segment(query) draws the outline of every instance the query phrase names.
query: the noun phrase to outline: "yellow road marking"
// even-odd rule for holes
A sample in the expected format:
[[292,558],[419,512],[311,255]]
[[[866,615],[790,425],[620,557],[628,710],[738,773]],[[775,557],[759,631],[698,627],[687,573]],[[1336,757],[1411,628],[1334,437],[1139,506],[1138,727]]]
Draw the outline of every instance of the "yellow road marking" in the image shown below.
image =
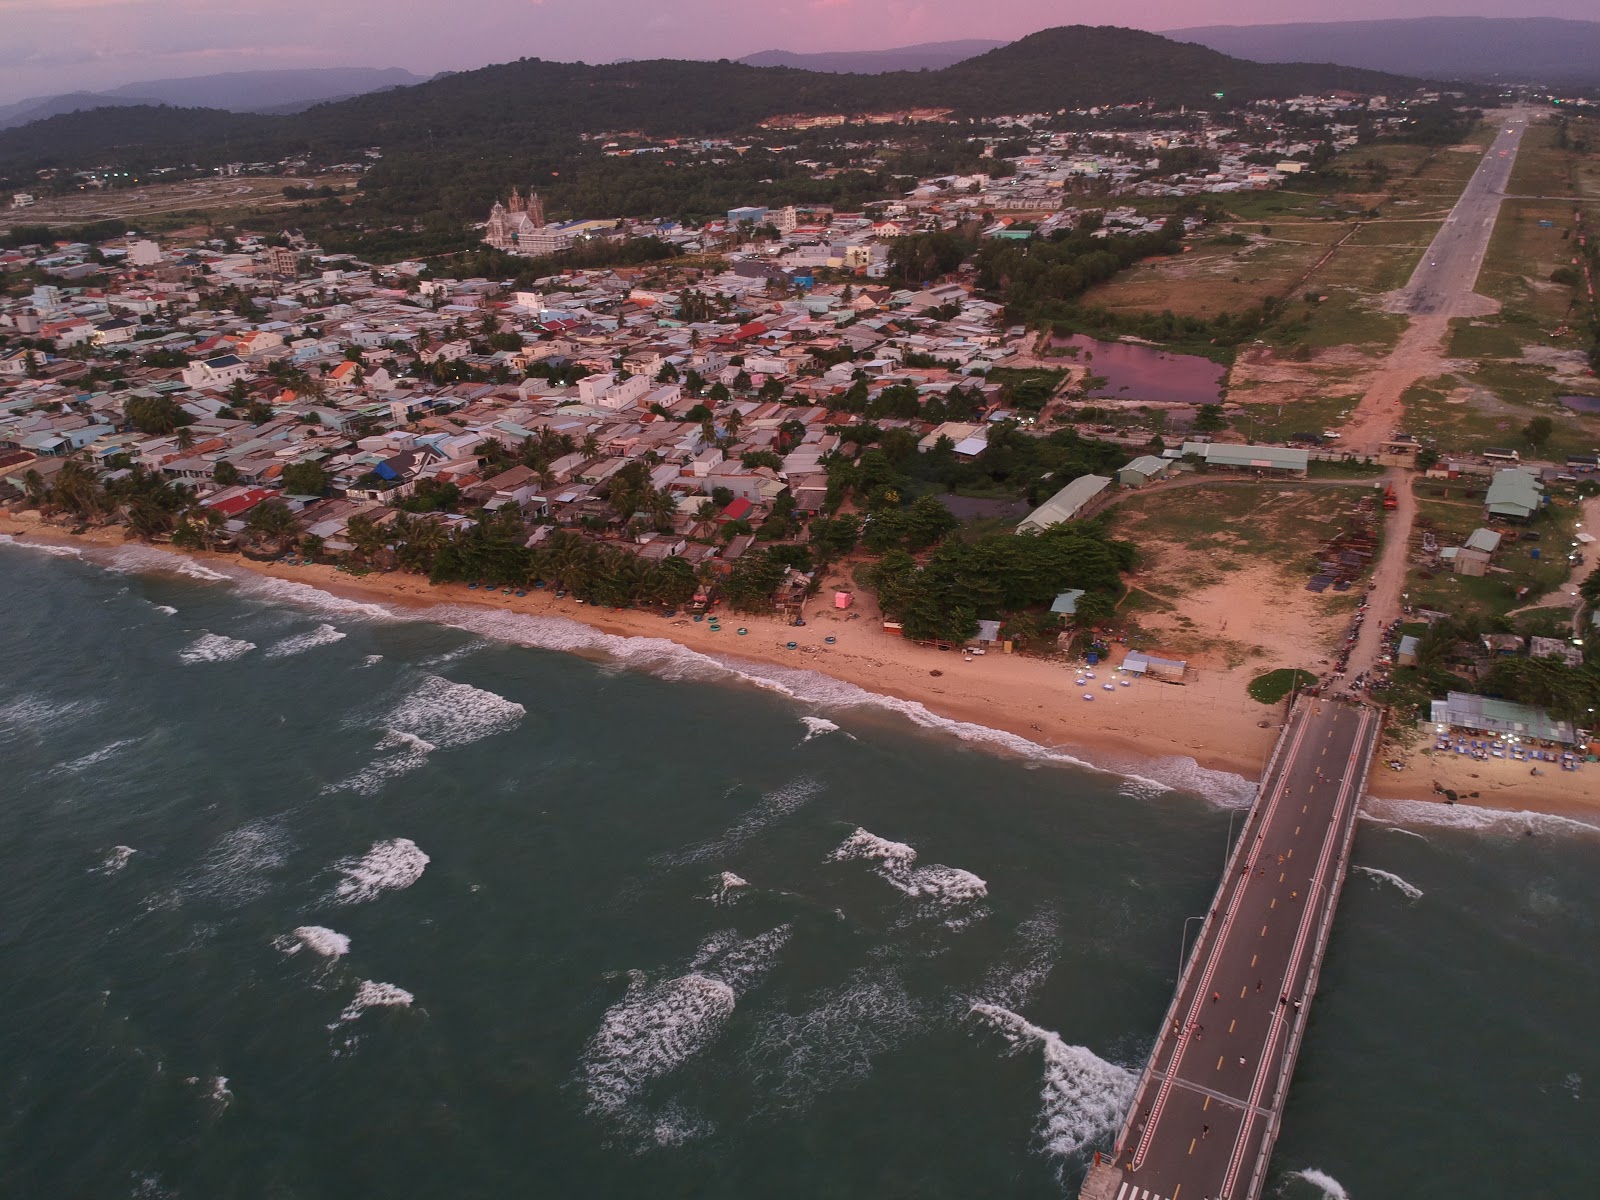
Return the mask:
[[1264,924],[1261,930],[1260,936],[1265,937],[1267,930],[1267,926]]
[[1241,986],[1241,992],[1240,997],[1241,999],[1245,997],[1247,990],[1247,986]]
[[1219,1057],[1216,1066],[1216,1070],[1220,1070],[1222,1066],[1223,1062],[1223,1056],[1219,1055]]
[[1287,853],[1286,858],[1292,858],[1293,851],[1292,847]]
[[1202,1111],[1206,1111],[1208,1110],[1211,1097],[1208,1094],[1205,1098]]
[[1229,1033],[1231,1034],[1234,1030],[1236,1025],[1236,1019],[1230,1021]]
[[1269,908],[1275,909],[1276,903],[1276,896],[1271,901]]
[[1285,873],[1280,872],[1280,876],[1279,881],[1281,883],[1285,881]]
[[1295,835],[1298,836],[1301,831],[1301,826],[1297,825],[1295,831]]
[[1250,966],[1254,967],[1257,963],[1258,955],[1253,955]]
[[1197,1139],[1192,1137],[1188,1152],[1192,1156],[1194,1149]]

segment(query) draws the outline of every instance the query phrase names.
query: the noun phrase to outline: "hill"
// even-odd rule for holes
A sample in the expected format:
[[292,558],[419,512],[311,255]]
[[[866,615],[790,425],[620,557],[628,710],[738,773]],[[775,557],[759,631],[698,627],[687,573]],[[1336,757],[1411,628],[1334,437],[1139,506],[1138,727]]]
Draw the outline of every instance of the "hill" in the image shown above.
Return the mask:
[[[521,152],[587,131],[638,129],[648,134],[717,134],[749,129],[765,118],[782,113],[868,112],[940,106],[973,116],[1130,102],[1213,104],[1217,92],[1230,102],[1324,90],[1404,91],[1417,81],[1333,64],[1258,64],[1145,32],[1109,27],[1052,28],[937,71],[839,74],[718,62],[660,60],[602,65],[523,59],[327,104],[288,117],[243,117],[197,108],[123,110],[111,121],[104,110],[55,116],[45,123],[0,132],[0,165],[23,168],[81,162],[86,158],[154,162],[214,141],[195,161],[326,153],[340,155],[376,143],[390,153],[424,145],[437,154],[456,148],[479,159],[502,144]],[[249,147],[220,145],[217,134],[249,140]]]
[[746,56],[737,61],[744,65],[758,67],[784,67],[801,70],[830,73],[876,74],[895,71],[938,70],[1008,44],[998,40],[969,39],[952,41],[925,43],[881,50],[802,53],[780,50],[769,50]]
[[1165,36],[1261,63],[1291,62],[1313,57],[1351,66],[1414,75],[1481,82],[1536,82],[1571,85],[1600,85],[1600,23],[1539,17],[1516,18],[1429,17],[1425,18],[1248,26],[1207,26],[1167,31]]
[[338,68],[247,71],[133,83],[101,92],[77,92],[25,100],[0,107],[0,129],[12,128],[61,114],[105,108],[147,105],[215,109],[243,113],[294,113],[317,103],[346,98],[378,90],[421,83],[424,78],[399,68],[357,68]]

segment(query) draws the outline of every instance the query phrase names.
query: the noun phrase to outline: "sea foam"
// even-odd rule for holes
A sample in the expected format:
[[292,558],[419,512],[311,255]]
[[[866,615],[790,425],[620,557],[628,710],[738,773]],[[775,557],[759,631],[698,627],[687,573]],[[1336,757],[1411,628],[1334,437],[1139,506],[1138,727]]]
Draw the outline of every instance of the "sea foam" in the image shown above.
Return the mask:
[[1114,1134],[1130,1106],[1138,1079],[1132,1071],[1101,1059],[1083,1046],[1068,1044],[1055,1032],[1036,1026],[1012,1011],[996,1005],[974,1004],[972,1013],[990,1023],[1017,1050],[1033,1045],[1041,1050],[1044,1066],[1037,1134],[1042,1150],[1053,1157],[1066,1158],[1078,1155],[1093,1142]]
[[72,772],[80,772],[109,759],[122,750],[137,743],[137,739],[120,739],[62,765],[61,770]]
[[337,959],[347,954],[350,948],[350,937],[325,927],[312,925],[294,928],[293,934],[297,946],[307,949],[325,958]]
[[183,890],[232,905],[241,905],[266,894],[272,887],[272,874],[286,865],[294,844],[280,818],[260,818],[246,823],[222,836],[184,881]]
[[1402,826],[1428,826],[1511,836],[1523,836],[1530,833],[1558,836],[1578,834],[1590,836],[1600,835],[1600,825],[1556,814],[1486,808],[1463,803],[1447,804],[1433,801],[1381,799],[1369,796],[1363,801],[1363,815],[1387,824]]
[[1356,865],[1353,869],[1376,879],[1389,883],[1400,891],[1409,899],[1414,901],[1422,898],[1424,894],[1422,890],[1396,874],[1378,868]]
[[403,838],[377,842],[362,858],[346,858],[336,863],[335,868],[345,876],[335,888],[332,898],[336,903],[349,904],[373,900],[384,892],[409,888],[420,878],[431,859],[413,841]]
[[133,855],[138,851],[134,848],[123,845],[116,845],[107,855],[98,868],[94,868],[96,873],[108,875],[117,873],[126,868]]
[[1335,1178],[1316,1168],[1308,1168],[1290,1173],[1289,1178],[1298,1178],[1319,1189],[1323,1200],[1350,1200],[1347,1191]]
[[801,776],[762,795],[760,801],[724,832],[714,839],[656,857],[653,861],[659,865],[678,866],[729,856],[770,827],[798,810],[823,791],[823,785],[813,777]]
[[327,1027],[331,1030],[342,1024],[357,1020],[369,1009],[385,1007],[394,1008],[410,1008],[414,1001],[414,996],[408,991],[390,983],[367,980],[362,980],[355,995],[334,1023]]
[[969,871],[937,864],[916,867],[917,851],[905,844],[886,840],[860,827],[829,855],[829,861],[864,861],[874,863],[878,875],[906,896],[925,901],[939,909],[951,909],[978,901],[987,896],[987,882]]
[[255,643],[218,634],[207,632],[179,652],[180,661],[189,664],[227,662],[237,660],[255,648]]
[[348,635],[329,624],[320,624],[315,629],[287,637],[269,646],[264,652],[265,658],[278,658],[296,655],[321,646],[332,644],[344,639]]

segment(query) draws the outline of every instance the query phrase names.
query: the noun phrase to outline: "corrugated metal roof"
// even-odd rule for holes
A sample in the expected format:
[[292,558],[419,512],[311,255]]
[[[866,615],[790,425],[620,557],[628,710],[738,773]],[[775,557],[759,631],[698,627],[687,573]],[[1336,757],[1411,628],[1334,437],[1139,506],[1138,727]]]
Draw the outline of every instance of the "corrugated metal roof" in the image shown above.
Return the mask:
[[1091,474],[1075,479],[1027,516],[1018,526],[1019,530],[1040,530],[1073,519],[1086,504],[1106,489],[1112,482],[1111,478]]
[[1515,468],[1497,470],[1491,481],[1486,498],[1486,507],[1490,513],[1521,517],[1529,516],[1539,508],[1542,502],[1542,486],[1531,472]]
[[1543,708],[1466,693],[1448,692],[1446,699],[1432,701],[1431,715],[1433,722],[1489,733],[1533,738],[1570,744],[1576,741],[1572,723],[1552,718]]
[[1501,541],[1501,534],[1497,531],[1484,528],[1479,528],[1465,540],[1464,548],[1491,553],[1498,547]]

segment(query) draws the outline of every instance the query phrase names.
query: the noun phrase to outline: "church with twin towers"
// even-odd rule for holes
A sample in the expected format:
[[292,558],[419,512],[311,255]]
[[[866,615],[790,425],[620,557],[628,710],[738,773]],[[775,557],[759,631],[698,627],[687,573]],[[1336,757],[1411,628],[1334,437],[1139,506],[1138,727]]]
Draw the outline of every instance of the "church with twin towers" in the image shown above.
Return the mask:
[[525,200],[514,187],[507,203],[495,202],[485,227],[484,242],[494,248],[514,254],[537,256],[553,254],[571,247],[572,235],[559,227],[547,223],[543,200],[536,192],[530,191]]

